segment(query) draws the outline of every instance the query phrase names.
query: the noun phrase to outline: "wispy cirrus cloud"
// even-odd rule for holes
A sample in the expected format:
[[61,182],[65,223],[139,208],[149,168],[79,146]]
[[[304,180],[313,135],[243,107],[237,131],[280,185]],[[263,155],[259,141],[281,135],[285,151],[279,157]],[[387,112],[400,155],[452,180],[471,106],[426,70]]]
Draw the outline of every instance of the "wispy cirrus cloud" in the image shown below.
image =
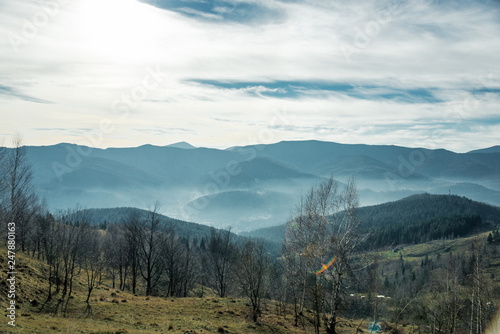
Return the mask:
[[17,89],[15,88],[0,85],[0,97],[9,98],[14,98],[22,100],[27,102],[42,103],[50,103],[52,102],[48,101],[31,96],[23,93]]
[[[370,1],[266,0],[194,0],[190,1],[82,0],[60,3],[56,15],[37,1],[9,2],[0,0],[0,58],[2,66],[0,93],[2,119],[0,133],[22,130],[28,143],[47,144],[76,139],[56,130],[50,135],[32,129],[45,128],[89,129],[94,133],[103,119],[110,119],[115,129],[102,138],[101,146],[131,146],[144,143],[163,144],[185,140],[197,145],[223,147],[249,143],[282,110],[287,110],[287,123],[273,128],[275,141],[287,139],[310,139],[417,146],[425,142],[460,151],[498,144],[498,109],[500,105],[500,71],[496,59],[500,51],[500,7],[496,1]],[[162,83],[142,96],[139,90],[150,66],[159,68]],[[126,117],[113,108],[113,103],[135,92],[137,96]],[[35,26],[37,32],[27,37],[29,23]],[[21,41],[16,51],[12,44],[13,36]],[[87,144],[83,132],[72,132],[81,134],[80,143]],[[188,129],[192,131],[162,131],[168,129]]]
[[174,11],[194,18],[198,18],[210,21],[227,21],[242,24],[247,24],[264,23],[281,19],[284,14],[274,1],[262,1],[248,0],[244,1],[234,0],[147,0],[140,0],[143,2],[164,10]]

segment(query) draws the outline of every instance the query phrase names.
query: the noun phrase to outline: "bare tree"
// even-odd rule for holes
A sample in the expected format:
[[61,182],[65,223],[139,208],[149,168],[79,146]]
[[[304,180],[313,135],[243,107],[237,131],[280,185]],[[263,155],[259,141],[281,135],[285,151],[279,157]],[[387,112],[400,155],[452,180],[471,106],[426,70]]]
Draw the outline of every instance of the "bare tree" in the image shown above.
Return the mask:
[[60,273],[57,279],[56,293],[59,292],[59,284],[62,284],[61,296],[53,313],[57,313],[60,308],[65,315],[72,296],[74,279],[80,272],[78,264],[83,248],[83,229],[79,227],[89,224],[88,212],[81,210],[78,207],[61,214],[57,219],[59,223],[57,227],[58,233],[58,240],[55,241],[59,243],[56,249],[57,255],[55,259],[59,262],[57,271]]
[[7,194],[8,184],[7,179],[8,181],[8,171],[6,165],[6,160],[7,150],[4,146],[0,146],[0,224],[2,224],[0,231],[0,237],[3,241],[6,237],[6,229],[2,227],[7,225],[8,215],[7,213],[8,209],[8,198]]
[[34,223],[31,229],[29,243],[31,247],[32,258],[36,255],[39,260],[42,256],[43,250],[42,243],[44,238],[47,231],[45,230],[47,221],[53,221],[54,217],[50,213],[47,208],[46,201],[43,201],[34,217],[33,222]]
[[[299,260],[300,256],[298,256],[294,247],[285,242],[283,245],[283,254],[282,258],[283,272],[283,282],[286,284],[286,288],[284,292],[284,302],[290,302],[293,306],[295,326],[299,326],[299,318],[302,313],[300,310],[301,303],[300,298],[302,289],[301,288],[301,278],[303,270]],[[286,311],[284,315],[286,318]]]
[[184,271],[183,267],[184,265],[185,249],[184,245],[182,245],[177,236],[172,230],[165,235],[165,243],[163,249],[163,256],[165,271],[165,281],[167,287],[166,296],[180,296],[182,293],[182,283],[184,279],[183,275]]
[[[315,316],[316,332],[319,332],[319,312],[325,313],[324,318],[328,333],[336,333],[336,326],[343,295],[346,288],[346,278],[354,275],[351,258],[362,240],[359,233],[359,223],[355,216],[358,203],[355,181],[351,178],[342,191],[338,184],[331,178],[316,188],[312,188],[306,197],[302,199],[295,215],[288,223],[284,242],[285,256],[289,265],[288,272],[292,283],[301,285],[291,290],[298,293],[298,315],[302,315],[307,297],[311,301],[311,305],[316,311]],[[336,261],[318,277],[314,277],[314,272],[336,255]]]
[[286,320],[288,309],[288,298],[289,278],[286,274],[286,269],[287,267],[284,262],[285,258],[282,256],[272,263],[270,267],[270,286],[269,293],[270,291],[271,300],[274,300],[275,304],[276,314],[279,316],[283,316]]
[[333,199],[333,219],[331,220],[330,235],[330,247],[332,252],[337,258],[330,271],[327,272],[327,277],[330,283],[329,310],[329,318],[326,322],[327,326],[327,332],[333,334],[337,333],[336,327],[340,310],[341,310],[342,298],[345,293],[345,283],[349,276],[355,276],[354,271],[352,257],[362,242],[363,238],[360,233],[360,223],[356,216],[356,211],[359,205],[355,180],[352,177],[347,183],[345,190],[338,196]]
[[207,249],[205,256],[208,279],[208,283],[217,293],[219,297],[223,298],[227,295],[231,280],[235,251],[235,247],[231,240],[232,240],[232,236],[230,229],[226,230],[218,230],[212,228],[208,242]]
[[[335,197],[338,191],[338,186],[331,177],[329,180],[310,190],[306,196],[302,198],[297,208],[295,216],[288,222],[284,243],[285,255],[288,259],[287,262],[290,267],[288,271],[292,278],[291,282],[300,285],[291,289],[294,294],[298,293],[296,312],[296,323],[298,316],[303,315],[305,304],[307,300],[311,301],[313,306],[322,305],[322,301],[318,299],[323,297],[319,292],[322,288],[319,285],[323,284],[323,278],[318,279],[311,277],[321,263],[325,262],[329,251],[331,252],[327,230],[329,223],[329,216],[332,212]],[[310,293],[312,293],[318,298],[310,298]],[[316,313],[323,311],[316,307]],[[316,314],[316,320],[319,314]],[[316,327],[320,327],[318,323]]]
[[[0,146],[0,214],[4,209],[4,204],[6,197],[6,192],[8,188],[7,178],[8,172],[7,174],[6,160],[7,150],[4,146]],[[0,218],[4,218],[1,215]]]
[[265,253],[264,245],[263,242],[256,242],[249,238],[240,251],[239,261],[240,265],[237,274],[239,286],[241,291],[249,300],[251,304],[253,313],[257,316],[260,312],[260,308],[261,302],[268,290],[269,284],[269,275],[270,259]]
[[470,275],[470,311],[469,334],[477,334],[482,333],[487,324],[487,320],[490,316],[488,312],[486,303],[488,299],[490,289],[486,279],[484,270],[485,264],[485,247],[484,240],[476,237],[471,244],[470,259],[471,274]]
[[188,292],[192,288],[197,277],[197,272],[199,269],[197,261],[193,242],[179,237],[171,228],[169,231],[165,232],[165,244],[163,250],[164,270],[161,285],[165,287],[165,292],[166,296],[177,297],[187,297]]
[[28,234],[30,230],[30,225],[37,210],[37,198],[33,188],[31,166],[26,155],[25,147],[22,146],[22,137],[18,134],[13,137],[13,148],[6,155],[5,162],[6,185],[8,194],[9,202],[8,210],[10,214],[9,221],[15,223],[16,229],[16,239],[19,243],[23,251],[27,250]]
[[130,243],[133,247],[134,251],[137,251],[139,272],[145,281],[146,285],[146,295],[152,295],[155,288],[161,276],[164,269],[163,250],[165,243],[165,237],[164,228],[160,219],[159,213],[160,207],[159,203],[156,203],[153,208],[149,210],[148,215],[146,219],[132,219],[128,228]]
[[185,242],[185,248],[183,260],[183,269],[182,273],[183,277],[182,282],[182,296],[187,297],[189,289],[192,289],[199,276],[200,261],[199,263],[198,258],[194,242],[187,240]]
[[48,266],[47,276],[45,277],[48,282],[47,296],[44,304],[42,305],[42,309],[44,309],[52,299],[54,291],[53,292],[54,285],[57,292],[62,282],[61,272],[62,268],[62,247],[64,243],[63,240],[64,235],[63,233],[63,228],[60,224],[56,223],[52,216],[48,219],[41,219],[38,223],[43,232],[41,239],[41,243],[45,259]]
[[86,308],[86,313],[90,315],[92,311],[90,303],[90,299],[93,289],[98,286],[98,280],[104,268],[103,239],[98,230],[92,227],[88,224],[85,224],[79,227],[82,235],[81,240],[81,247],[79,263],[85,273],[87,289]]
[[126,236],[126,231],[123,225],[115,224],[108,224],[105,237],[104,238],[104,243],[106,246],[104,249],[104,256],[107,270],[111,277],[113,290],[115,289],[117,277],[119,280],[119,289],[123,291],[127,276],[127,270],[129,266],[129,247]]
[[132,292],[134,295],[136,292],[140,269],[140,256],[139,254],[141,246],[140,245],[142,241],[141,237],[142,233],[142,224],[137,214],[132,213],[127,219],[124,223],[125,229],[125,236],[127,248],[126,249],[126,255],[128,260],[125,269],[123,287],[124,289],[126,285],[127,272],[129,271],[131,276],[130,281]]

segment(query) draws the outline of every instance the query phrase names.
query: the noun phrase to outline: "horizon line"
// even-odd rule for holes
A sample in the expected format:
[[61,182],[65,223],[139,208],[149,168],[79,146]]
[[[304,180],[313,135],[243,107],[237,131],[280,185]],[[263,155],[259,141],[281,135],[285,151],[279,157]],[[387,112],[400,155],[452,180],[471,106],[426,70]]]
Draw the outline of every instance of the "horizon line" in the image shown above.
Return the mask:
[[[21,147],[49,147],[61,145],[72,145],[94,149],[104,150],[111,149],[131,149],[149,146],[161,148],[166,148],[168,147],[180,149],[205,149],[228,150],[240,147],[265,146],[275,145],[281,143],[298,143],[313,142],[335,144],[349,146],[353,146],[360,145],[364,146],[381,147],[397,147],[413,149],[424,149],[433,151],[438,150],[444,150],[455,153],[460,154],[473,153],[474,151],[490,149],[499,146],[500,144],[487,147],[482,147],[462,152],[456,151],[442,147],[436,148],[432,148],[420,146],[407,146],[396,144],[378,144],[356,143],[347,143],[315,139],[291,139],[289,140],[283,140],[267,143],[258,143],[242,145],[214,146],[202,146],[194,145],[187,141],[180,141],[162,145],[148,143],[140,144],[136,146],[112,146],[102,147],[86,145],[73,142],[60,142],[52,144],[39,145],[33,144],[25,144]],[[192,147],[190,148],[174,147],[179,144],[186,144]],[[13,146],[0,145],[0,148],[13,148]]]

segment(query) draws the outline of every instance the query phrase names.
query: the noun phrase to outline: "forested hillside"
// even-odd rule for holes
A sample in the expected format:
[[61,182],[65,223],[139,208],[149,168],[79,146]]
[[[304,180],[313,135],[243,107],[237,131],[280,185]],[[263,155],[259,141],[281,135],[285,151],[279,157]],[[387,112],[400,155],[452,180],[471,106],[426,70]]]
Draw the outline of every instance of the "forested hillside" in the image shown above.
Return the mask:
[[[94,225],[98,226],[104,230],[106,230],[108,224],[114,223],[119,224],[125,223],[131,216],[135,216],[140,219],[146,219],[149,211],[140,209],[128,207],[123,207],[121,208],[97,209],[86,209],[85,212],[89,214],[89,222]],[[172,228],[175,233],[181,236],[192,238],[205,236],[210,233],[210,227],[206,225],[202,225],[171,218],[163,215],[158,215],[162,223],[170,228]]]
[[500,208],[468,199],[468,198],[455,195],[443,195],[421,194],[407,197],[401,200],[378,205],[360,208],[357,213],[358,217],[361,221],[364,227],[376,227],[389,224],[406,222],[406,223],[419,221],[459,214],[468,214],[472,213],[477,214],[482,218],[484,222],[500,223]]
[[[500,223],[500,208],[471,200],[467,198],[454,195],[441,195],[421,194],[410,196],[398,201],[360,208],[356,212],[356,216],[360,221],[363,231],[370,234],[370,247],[377,247],[395,245],[402,243],[417,243],[444,238],[464,236],[475,231],[482,231]],[[282,240],[286,229],[287,224],[258,230],[243,234],[249,236],[264,238],[278,242]]]
[[468,235],[474,232],[478,232],[492,226],[485,226],[481,218],[478,214],[461,214],[459,215],[444,216],[421,221],[417,221],[409,223],[394,223],[381,226],[373,230],[366,240],[365,247],[370,248],[375,248],[393,245],[408,244],[417,244],[444,238],[451,239],[462,236]]
[[[134,208],[127,207],[123,208],[95,209],[86,209],[82,211],[87,215],[89,223],[102,229],[107,230],[108,226],[120,226],[125,225],[127,221],[134,217],[139,220],[144,220],[148,218],[150,211]],[[171,230],[177,236],[186,240],[191,240],[200,241],[210,235],[212,227],[205,225],[174,219],[161,214],[156,215],[164,229]],[[280,243],[263,238],[255,237],[264,243],[263,245],[268,253],[273,256],[278,256],[280,249]],[[247,237],[236,234],[228,231],[236,244],[241,245],[247,241]]]

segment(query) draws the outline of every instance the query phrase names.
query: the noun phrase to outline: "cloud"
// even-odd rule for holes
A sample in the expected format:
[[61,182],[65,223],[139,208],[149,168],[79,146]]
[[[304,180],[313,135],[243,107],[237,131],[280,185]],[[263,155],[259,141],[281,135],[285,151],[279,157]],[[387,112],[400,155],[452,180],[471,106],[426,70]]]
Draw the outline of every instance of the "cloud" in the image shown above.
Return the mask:
[[12,87],[8,87],[0,85],[0,97],[13,98],[15,98],[23,100],[28,102],[41,103],[47,103],[45,104],[51,103],[51,102],[28,95],[25,94]]
[[142,129],[136,128],[131,130],[133,130],[142,133],[160,136],[173,133],[178,134],[196,134],[194,133],[196,132],[191,129],[185,128],[170,128],[150,127],[152,128]]
[[[0,132],[9,133],[14,129],[22,129],[27,142],[48,144],[65,140],[65,135],[38,135],[34,128],[90,129],[98,131],[101,120],[111,119],[115,130],[104,137],[100,146],[131,146],[150,140],[157,144],[185,140],[199,146],[213,145],[217,147],[259,142],[259,133],[272,128],[274,141],[289,139],[318,139],[348,142],[419,145],[433,131],[440,131],[438,144],[461,151],[498,144],[498,108],[500,104],[500,72],[496,58],[500,51],[500,9],[494,1],[451,2],[447,1],[341,1],[328,2],[316,0],[278,1],[274,0],[196,1],[74,0],[62,6],[44,22],[39,20],[35,35],[26,37],[23,29],[35,16],[47,11],[36,1],[18,3],[0,2],[0,61],[2,65],[0,96],[4,102],[1,113],[20,116],[3,118]],[[149,68],[158,67],[162,80],[156,88],[143,90]],[[15,52],[9,40],[13,33],[26,39]],[[133,95],[131,106],[116,110],[114,104]],[[287,123],[270,124],[287,109]],[[154,136],[144,137],[148,128]],[[474,131],[481,131],[482,135],[473,137]],[[126,108],[130,109],[125,116],[121,112]]]
[[[211,80],[191,80],[194,82],[225,90],[237,91],[262,97],[263,95],[287,97],[292,98],[299,99],[306,96],[313,97],[328,97],[328,95],[343,95],[360,99],[365,99],[374,100],[378,99],[397,100],[403,103],[417,103],[428,102],[432,103],[443,102],[442,100],[434,96],[435,89],[413,88],[406,89],[398,87],[379,87],[372,84],[357,83],[353,81],[349,82],[305,81],[300,82],[298,81],[289,82],[285,81],[269,82],[219,82]],[[493,90],[487,89],[488,93]]]
[[239,24],[253,24],[279,20],[282,16],[282,14],[278,9],[273,1],[237,0],[218,0],[214,1],[186,0],[140,0],[143,2],[149,4],[158,8],[177,12],[192,17],[212,21],[224,21],[235,22]]

